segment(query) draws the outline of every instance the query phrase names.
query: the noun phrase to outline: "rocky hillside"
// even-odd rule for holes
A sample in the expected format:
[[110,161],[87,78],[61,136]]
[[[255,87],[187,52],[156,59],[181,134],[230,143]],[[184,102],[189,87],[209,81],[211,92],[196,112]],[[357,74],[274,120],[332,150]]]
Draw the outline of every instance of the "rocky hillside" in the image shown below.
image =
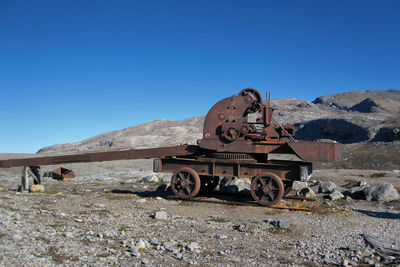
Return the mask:
[[[283,124],[287,123],[294,124],[298,130],[297,138],[306,140],[325,139],[335,140],[347,144],[352,144],[362,142],[392,142],[400,139],[400,89],[387,90],[357,91],[317,97],[314,101],[310,102],[289,98],[272,100],[271,104],[275,110],[274,116],[277,121]],[[128,148],[144,148],[166,146],[187,143],[195,144],[197,139],[202,138],[202,129],[204,117],[197,117],[178,121],[166,120],[159,120],[120,130],[106,133],[75,143],[59,144],[43,148],[38,152],[67,153],[100,150],[114,150]]]

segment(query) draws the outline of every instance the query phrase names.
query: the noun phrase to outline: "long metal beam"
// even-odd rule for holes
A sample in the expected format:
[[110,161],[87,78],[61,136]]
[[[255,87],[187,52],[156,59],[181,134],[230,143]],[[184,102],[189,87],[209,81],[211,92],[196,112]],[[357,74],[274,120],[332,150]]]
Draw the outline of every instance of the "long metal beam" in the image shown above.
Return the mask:
[[18,159],[9,159],[0,161],[0,168],[30,166],[53,165],[64,163],[94,162],[110,161],[119,160],[139,159],[158,158],[172,156],[184,156],[194,154],[199,150],[198,146],[188,145],[181,145],[177,146],[143,149],[135,149],[119,151],[99,152],[79,154],[67,155],[53,156],[37,157]]

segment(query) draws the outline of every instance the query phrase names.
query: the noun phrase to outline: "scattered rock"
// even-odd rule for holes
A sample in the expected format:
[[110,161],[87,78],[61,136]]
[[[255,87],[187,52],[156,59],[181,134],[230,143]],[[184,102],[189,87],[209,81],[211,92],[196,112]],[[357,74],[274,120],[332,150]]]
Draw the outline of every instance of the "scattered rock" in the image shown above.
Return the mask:
[[217,234],[216,237],[218,239],[225,239],[228,237],[225,235],[221,234]]
[[113,238],[114,236],[111,232],[105,231],[100,234],[104,235],[102,236],[108,238]]
[[171,240],[170,241],[164,242],[163,245],[165,248],[166,249],[170,251],[173,251],[174,245],[175,247],[175,242]]
[[139,249],[143,249],[146,248],[146,243],[141,239],[140,239],[136,242],[135,247]]
[[52,215],[55,217],[64,217],[67,215],[65,213],[61,212],[56,212]]
[[64,232],[64,234],[63,235],[68,238],[72,238],[74,236],[72,232]]
[[245,184],[243,180],[244,179],[228,177],[224,177],[220,182],[219,187],[220,191],[230,193],[237,193],[245,189]]
[[135,178],[130,178],[132,179],[128,179],[122,182],[122,184],[133,184],[137,182],[137,179]]
[[17,242],[17,241],[21,241],[23,238],[21,235],[15,234],[11,236],[10,239]]
[[399,194],[392,184],[378,184],[366,188],[364,189],[365,199],[369,201],[373,200],[374,201],[391,201],[396,200],[400,198]]
[[149,242],[151,245],[158,246],[160,244],[157,238],[151,238],[149,241]]
[[154,218],[158,220],[167,220],[168,217],[166,212],[164,211],[156,211],[154,214]]
[[345,196],[345,200],[349,202],[353,201],[353,199],[349,196]]
[[186,246],[186,248],[193,252],[199,250],[200,248],[199,244],[196,242],[192,242]]
[[292,186],[292,190],[297,191],[298,191],[304,188],[308,187],[308,186],[307,182],[295,181],[294,181]]
[[305,187],[296,192],[296,195],[300,197],[309,197],[307,198],[315,197],[315,194],[313,190],[309,187]]
[[320,181],[317,181],[313,183],[308,187],[311,188],[312,191],[316,194],[320,192]]
[[334,190],[333,192],[328,195],[328,197],[329,199],[334,201],[340,199],[344,198],[344,196],[341,192]]
[[144,203],[148,200],[141,198],[143,199],[138,199],[134,202],[138,203],[142,204],[140,203]]
[[363,187],[367,186],[367,183],[364,181],[359,181],[356,185],[356,186]]
[[291,222],[290,222],[286,220],[274,220],[273,222],[272,220],[272,225],[278,227],[284,228],[285,229],[289,229],[291,226]]
[[150,182],[158,182],[159,180],[158,176],[154,174],[147,176],[143,178],[143,181]]
[[141,253],[140,253],[138,248],[134,247],[130,249],[129,248],[129,252],[132,257],[140,257],[141,255]]
[[144,259],[140,262],[145,265],[150,263],[151,262],[147,259]]
[[333,191],[336,187],[336,185],[332,182],[326,182],[324,181],[320,183],[320,193],[329,193],[333,192]]
[[248,227],[244,224],[237,224],[239,225],[235,225],[234,224],[233,229],[238,231],[241,232],[245,232],[247,228]]
[[165,174],[158,173],[157,175],[160,181],[161,180],[163,182],[168,182],[166,183],[170,182],[172,175],[173,174],[167,173],[163,173]]
[[34,184],[30,186],[29,190],[31,193],[38,192],[44,192],[45,190],[44,191],[44,186],[42,185]]

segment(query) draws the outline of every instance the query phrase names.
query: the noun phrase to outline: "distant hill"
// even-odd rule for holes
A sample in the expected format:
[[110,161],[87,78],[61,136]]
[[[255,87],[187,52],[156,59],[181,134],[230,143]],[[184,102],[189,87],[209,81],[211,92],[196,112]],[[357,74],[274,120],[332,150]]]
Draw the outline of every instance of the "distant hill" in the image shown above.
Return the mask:
[[[389,142],[400,140],[400,89],[385,90],[353,91],[350,92],[317,97],[314,101],[310,102],[289,98],[272,100],[271,105],[275,109],[274,116],[277,121],[283,124],[294,124],[298,130],[296,138],[305,140],[326,139],[332,139],[347,144],[352,144],[362,142]],[[175,145],[183,143],[195,144],[198,139],[202,138],[202,131],[204,116],[180,120],[159,120],[123,129],[102,134],[79,142],[54,145],[40,149],[38,153],[50,152],[55,153],[73,153],[86,151],[113,150],[132,148],[145,148]],[[214,103],[209,103],[211,108]]]

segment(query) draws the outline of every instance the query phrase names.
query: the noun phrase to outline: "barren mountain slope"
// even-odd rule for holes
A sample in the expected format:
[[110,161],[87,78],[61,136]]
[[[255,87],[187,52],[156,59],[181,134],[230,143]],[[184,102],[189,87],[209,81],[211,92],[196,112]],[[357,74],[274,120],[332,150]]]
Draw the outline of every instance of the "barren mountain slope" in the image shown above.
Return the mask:
[[[294,124],[298,129],[297,139],[313,140],[318,139],[330,139],[345,143],[354,143],[368,141],[389,141],[400,140],[400,121],[398,117],[400,105],[400,90],[390,90],[358,91],[318,97],[312,102],[303,101],[292,98],[272,100],[271,106],[275,109],[274,116],[277,121],[282,124]],[[79,142],[55,145],[43,148],[39,152],[62,153],[101,150],[113,150],[131,148],[145,148],[175,145],[183,143],[195,144],[197,139],[202,138],[202,129],[204,117],[196,117],[188,119],[175,121],[171,120],[159,120],[120,130],[102,134]]]
[[368,113],[369,112],[374,112],[385,111],[391,113],[400,113],[400,107],[399,103],[400,99],[400,90],[394,89],[390,90],[378,90],[356,91],[331,95],[322,96],[315,99],[313,103],[317,104],[321,104],[346,110],[356,111]]

